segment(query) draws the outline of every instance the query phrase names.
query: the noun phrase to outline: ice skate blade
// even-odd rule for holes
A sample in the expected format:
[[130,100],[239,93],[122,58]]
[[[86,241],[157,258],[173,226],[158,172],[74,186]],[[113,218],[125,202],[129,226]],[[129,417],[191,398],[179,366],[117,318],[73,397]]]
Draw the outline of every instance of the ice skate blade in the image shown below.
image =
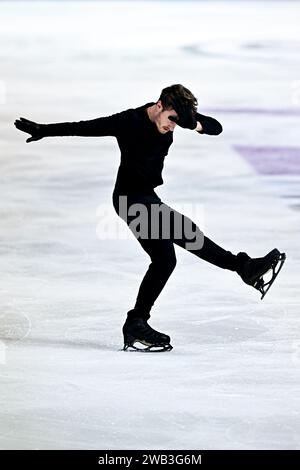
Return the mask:
[[149,345],[144,348],[139,348],[137,347],[133,344],[127,344],[129,343],[125,344],[124,345],[123,351],[134,352],[152,353],[163,352],[171,351],[173,348],[170,344],[160,345]]
[[[262,295],[261,300],[263,299],[272,285],[279,273],[286,259],[286,254],[284,253],[279,253],[277,257],[275,259],[272,265],[268,271],[272,270],[272,277],[270,281],[266,282],[264,281],[263,276],[258,280],[254,286],[257,290],[259,290]],[[279,264],[279,266],[277,270],[276,269]]]

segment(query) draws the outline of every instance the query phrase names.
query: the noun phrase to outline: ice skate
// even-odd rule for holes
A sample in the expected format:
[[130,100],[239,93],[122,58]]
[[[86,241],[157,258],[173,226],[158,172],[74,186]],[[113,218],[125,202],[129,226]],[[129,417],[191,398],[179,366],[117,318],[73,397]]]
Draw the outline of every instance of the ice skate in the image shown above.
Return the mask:
[[[265,256],[260,258],[251,258],[244,253],[239,253],[239,257],[245,260],[244,264],[238,272],[242,279],[245,283],[252,286],[262,294],[261,299],[263,299],[273,283],[281,269],[286,258],[285,253],[280,253],[278,249],[274,249]],[[269,278],[269,273],[270,271],[271,278]]]
[[[145,319],[141,318],[136,318],[130,321],[126,320],[126,321],[123,327],[124,345],[123,351],[129,350],[133,351],[146,352],[160,352],[169,351],[173,349],[170,343],[170,337],[151,328]],[[144,348],[135,347],[135,343],[139,343],[145,346]]]

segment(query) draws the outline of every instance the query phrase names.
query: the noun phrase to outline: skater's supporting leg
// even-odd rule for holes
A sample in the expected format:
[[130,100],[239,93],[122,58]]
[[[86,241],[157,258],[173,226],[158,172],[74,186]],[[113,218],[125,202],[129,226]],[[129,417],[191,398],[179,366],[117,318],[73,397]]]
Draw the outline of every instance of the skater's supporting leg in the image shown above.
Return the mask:
[[161,292],[174,269],[176,265],[176,258],[174,246],[172,242],[168,240],[144,240],[138,239],[141,245],[151,258],[151,263],[143,279],[139,289],[134,310],[141,312],[143,312],[143,317],[148,315],[155,301]]
[[[157,331],[150,327],[145,319],[140,317],[132,318],[128,317],[123,326],[124,346],[124,350],[131,349],[142,351],[150,351],[157,352],[168,351],[172,350],[172,346],[170,344],[170,336],[163,333]],[[141,349],[135,346],[135,343],[143,344],[147,348]]]

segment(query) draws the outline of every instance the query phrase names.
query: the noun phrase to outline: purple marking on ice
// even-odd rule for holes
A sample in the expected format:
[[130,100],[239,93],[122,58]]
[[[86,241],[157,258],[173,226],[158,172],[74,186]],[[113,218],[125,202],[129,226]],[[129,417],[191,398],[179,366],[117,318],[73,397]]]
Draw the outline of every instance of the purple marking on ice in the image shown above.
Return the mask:
[[244,114],[255,114],[272,115],[277,116],[275,115],[284,116],[300,116],[300,108],[293,109],[289,108],[280,108],[276,109],[268,108],[270,109],[258,108],[205,108],[205,112],[212,113],[221,113]]
[[300,147],[257,147],[234,145],[234,149],[244,157],[255,169],[259,173],[268,175],[272,175],[295,174],[300,175]]

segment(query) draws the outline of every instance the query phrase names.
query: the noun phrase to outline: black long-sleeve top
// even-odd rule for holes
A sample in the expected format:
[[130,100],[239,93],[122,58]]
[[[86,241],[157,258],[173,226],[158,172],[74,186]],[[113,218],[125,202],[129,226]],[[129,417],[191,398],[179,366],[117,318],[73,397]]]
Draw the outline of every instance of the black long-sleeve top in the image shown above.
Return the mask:
[[[112,136],[116,137],[121,153],[121,160],[117,176],[114,192],[118,194],[129,194],[137,192],[144,192],[157,186],[163,184],[162,173],[165,157],[168,153],[169,148],[173,141],[173,131],[163,134],[159,132],[155,123],[150,120],[146,108],[156,103],[151,102],[136,108],[133,108],[105,117],[85,121],[57,123],[44,125],[44,136]],[[202,124],[202,131],[197,132],[204,134],[217,135],[222,132],[222,125],[214,118],[197,113],[195,118]]]

